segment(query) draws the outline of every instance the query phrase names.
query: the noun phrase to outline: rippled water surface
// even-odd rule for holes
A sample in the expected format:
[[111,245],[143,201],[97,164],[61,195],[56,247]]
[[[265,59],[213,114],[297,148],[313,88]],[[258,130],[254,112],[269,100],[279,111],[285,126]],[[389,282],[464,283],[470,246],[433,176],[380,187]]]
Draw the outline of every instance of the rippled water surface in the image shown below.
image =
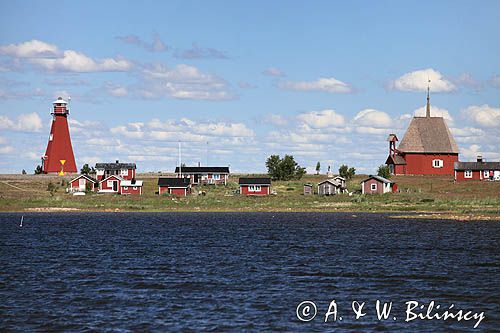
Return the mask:
[[[0,214],[0,331],[74,331],[97,330],[140,331],[330,331],[342,329],[357,331],[401,330],[406,331],[470,331],[476,321],[405,321],[405,301],[414,300],[427,304],[433,299],[447,309],[453,302],[454,308],[484,312],[486,317],[479,326],[480,331],[500,328],[499,306],[500,292],[500,221],[472,222],[389,219],[386,215],[295,213],[274,214],[266,213],[162,214],[150,213],[128,214],[26,214],[23,226],[19,228],[20,214]],[[317,317],[308,323],[297,320],[296,306],[304,300],[315,301],[318,311]],[[377,321],[374,303],[377,299],[394,302],[390,320]],[[342,320],[322,322],[331,300],[336,301]],[[355,320],[350,306],[353,299],[365,303],[366,317]]]

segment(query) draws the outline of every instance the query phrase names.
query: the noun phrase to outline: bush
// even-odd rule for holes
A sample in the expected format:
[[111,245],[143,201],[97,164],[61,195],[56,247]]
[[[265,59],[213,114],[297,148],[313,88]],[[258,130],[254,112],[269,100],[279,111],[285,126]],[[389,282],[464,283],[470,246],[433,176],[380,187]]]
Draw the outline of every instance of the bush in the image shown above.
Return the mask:
[[54,195],[57,191],[57,185],[51,182],[49,182],[47,186],[47,190],[50,194],[51,196],[55,196]]
[[381,165],[378,167],[377,174],[377,175],[385,178],[388,179],[391,177],[390,169],[388,165]]

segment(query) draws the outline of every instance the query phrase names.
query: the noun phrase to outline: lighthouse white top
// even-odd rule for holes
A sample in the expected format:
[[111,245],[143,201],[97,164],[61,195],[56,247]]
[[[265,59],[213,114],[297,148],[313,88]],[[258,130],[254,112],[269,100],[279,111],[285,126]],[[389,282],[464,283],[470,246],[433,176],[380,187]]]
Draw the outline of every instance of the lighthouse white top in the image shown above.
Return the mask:
[[58,99],[52,103],[55,104],[67,104],[67,103],[66,101],[61,98],[63,97],[58,97]]

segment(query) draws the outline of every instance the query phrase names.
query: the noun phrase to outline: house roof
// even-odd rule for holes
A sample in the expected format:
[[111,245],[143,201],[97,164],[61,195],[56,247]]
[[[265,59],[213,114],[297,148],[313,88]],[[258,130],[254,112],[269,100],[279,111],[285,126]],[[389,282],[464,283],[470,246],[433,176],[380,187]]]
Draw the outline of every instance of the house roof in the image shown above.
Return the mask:
[[136,169],[136,164],[134,163],[96,163],[95,168],[98,169],[113,170],[132,169]]
[[271,179],[267,177],[254,178],[246,177],[243,177],[239,178],[239,185],[271,185]]
[[121,177],[117,175],[111,175],[101,180],[100,183],[101,183],[108,180],[110,178],[115,178],[121,182],[124,181],[124,178]]
[[385,163],[386,164],[404,165],[406,165],[407,164],[404,158],[400,155],[390,155],[387,159]]
[[189,184],[189,179],[185,178],[164,177],[162,177],[158,179],[158,186],[172,187],[179,188],[185,188],[189,187],[190,183]]
[[360,183],[362,183],[367,181],[371,179],[375,179],[381,182],[386,183],[393,183],[393,182],[383,177],[376,175],[369,175],[368,178],[367,178]]
[[120,185],[123,186],[143,186],[143,181],[141,180],[123,180]]
[[405,134],[398,147],[399,150],[405,153],[451,153],[458,154],[459,152],[458,147],[443,117],[414,117],[411,122]]
[[80,174],[82,175],[79,175],[70,181],[71,182],[72,182],[82,177],[83,177],[94,183],[98,183],[98,179],[97,181],[95,178],[88,176],[90,175],[84,174]]
[[500,162],[455,162],[454,165],[454,169],[457,170],[500,170]]
[[[333,179],[327,179],[318,183],[318,186],[327,182],[335,186],[340,187],[342,184],[340,182],[336,181],[337,177]],[[344,178],[340,177],[338,178],[342,178],[342,179]]]
[[[182,173],[225,173],[229,174],[229,167],[182,167],[181,170]],[[179,173],[179,167],[175,167],[175,173]]]

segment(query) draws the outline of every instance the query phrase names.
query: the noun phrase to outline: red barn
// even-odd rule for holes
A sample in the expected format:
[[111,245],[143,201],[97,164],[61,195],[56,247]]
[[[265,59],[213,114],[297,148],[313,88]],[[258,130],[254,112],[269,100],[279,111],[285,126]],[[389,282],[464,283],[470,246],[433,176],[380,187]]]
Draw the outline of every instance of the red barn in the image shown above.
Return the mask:
[[95,191],[97,186],[99,182],[95,179],[86,174],[82,174],[75,178],[70,181],[70,183],[69,192],[73,193],[74,192],[85,192],[87,188],[87,184],[89,183],[91,187],[91,191]]
[[183,168],[176,167],[175,172],[178,176],[178,178],[189,178],[191,185],[206,184],[226,185],[229,175],[229,167],[181,167]]
[[389,155],[385,163],[390,167],[391,174],[398,175],[454,175],[454,163],[458,161],[459,149],[443,117],[431,117],[430,110],[430,102],[428,93],[427,100],[427,108],[425,117],[419,117],[415,116],[410,123],[406,133],[398,147],[396,149],[396,142],[399,140],[395,134],[390,134],[388,139],[389,143]]
[[270,195],[271,178],[239,178],[240,193],[243,195],[256,196]]
[[98,193],[120,193],[121,189],[121,182],[125,180],[119,176],[115,175],[112,175],[104,179],[99,182],[99,188]]
[[130,180],[125,180],[121,181],[120,186],[120,194],[127,195],[142,195],[143,184],[143,180],[137,180],[134,179]]
[[191,185],[188,178],[175,178],[163,177],[158,179],[158,195],[167,194],[179,196],[186,196],[191,193]]
[[396,192],[397,190],[397,185],[393,182],[383,177],[375,175],[369,175],[369,177],[361,182],[362,194],[380,194]]
[[485,180],[497,181],[500,180],[500,162],[487,162],[483,161],[482,157],[478,156],[476,162],[456,162],[454,166],[455,174],[455,181],[461,181],[476,180],[480,181]]
[[61,172],[74,173],[78,172],[72,147],[67,118],[70,113],[66,102],[60,97],[55,101],[53,103],[53,112],[51,113],[53,117],[47,146],[45,154],[42,158],[42,173],[59,173]]

